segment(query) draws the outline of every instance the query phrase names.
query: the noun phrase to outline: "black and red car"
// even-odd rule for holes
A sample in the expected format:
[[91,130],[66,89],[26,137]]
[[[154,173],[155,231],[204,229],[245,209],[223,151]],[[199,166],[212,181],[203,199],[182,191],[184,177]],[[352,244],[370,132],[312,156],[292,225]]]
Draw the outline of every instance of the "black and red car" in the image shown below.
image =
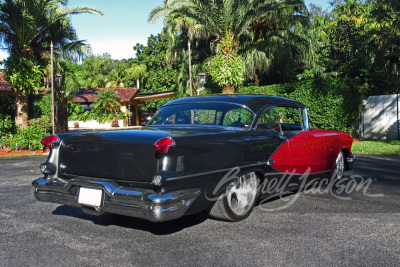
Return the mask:
[[54,135],[43,138],[42,143],[51,148],[48,160],[40,166],[44,176],[33,181],[36,200],[59,203],[79,207],[86,212],[94,214],[113,213],[142,218],[152,221],[165,221],[206,210],[215,218],[233,221],[239,221],[249,216],[258,198],[267,197],[259,189],[266,177],[288,175],[295,180],[305,174],[318,177],[333,176],[337,179],[342,178],[344,171],[350,169],[354,158],[351,152],[352,137],[345,132],[316,130],[310,126],[307,109],[304,105],[296,101],[280,97],[260,95],[217,95],[183,98],[174,100],[162,106],[145,127],[139,129]]

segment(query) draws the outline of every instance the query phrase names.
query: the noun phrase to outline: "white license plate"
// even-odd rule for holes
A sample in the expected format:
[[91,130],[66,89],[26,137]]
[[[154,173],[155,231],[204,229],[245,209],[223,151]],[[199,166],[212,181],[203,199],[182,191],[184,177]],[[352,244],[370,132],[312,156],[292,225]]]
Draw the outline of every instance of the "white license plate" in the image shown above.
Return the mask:
[[80,187],[79,192],[78,203],[79,203],[87,205],[99,207],[101,204],[102,199],[102,195],[103,191],[101,189],[97,189],[91,188]]

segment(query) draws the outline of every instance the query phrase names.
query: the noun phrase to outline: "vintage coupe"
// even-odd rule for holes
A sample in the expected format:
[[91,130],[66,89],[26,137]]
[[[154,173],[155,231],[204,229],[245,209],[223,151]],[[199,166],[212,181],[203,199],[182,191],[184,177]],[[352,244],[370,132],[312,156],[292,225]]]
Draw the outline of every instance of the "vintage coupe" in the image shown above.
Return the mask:
[[286,177],[290,174],[291,179],[298,179],[303,174],[322,177],[334,174],[335,179],[341,179],[344,171],[350,169],[355,158],[351,153],[352,137],[345,132],[313,130],[309,122],[307,108],[299,102],[281,97],[261,95],[216,95],[184,98],[174,100],[162,106],[144,128],[112,131],[75,133],[47,136],[41,142],[52,149],[47,160],[40,167],[43,176],[32,183],[35,188],[34,194],[37,200],[64,204],[79,207],[91,214],[113,213],[142,218],[155,222],[172,220],[185,215],[207,210],[213,218],[237,222],[248,217],[259,198],[267,196],[259,191],[259,185],[272,174],[278,177]]

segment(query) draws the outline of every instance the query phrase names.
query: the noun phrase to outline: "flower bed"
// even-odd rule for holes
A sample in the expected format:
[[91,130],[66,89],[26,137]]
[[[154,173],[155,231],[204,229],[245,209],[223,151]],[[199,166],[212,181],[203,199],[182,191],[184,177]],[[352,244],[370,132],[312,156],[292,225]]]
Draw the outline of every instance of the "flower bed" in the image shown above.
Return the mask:
[[48,151],[38,150],[25,150],[13,151],[6,149],[0,149],[0,157],[14,156],[25,155],[41,155],[48,154]]

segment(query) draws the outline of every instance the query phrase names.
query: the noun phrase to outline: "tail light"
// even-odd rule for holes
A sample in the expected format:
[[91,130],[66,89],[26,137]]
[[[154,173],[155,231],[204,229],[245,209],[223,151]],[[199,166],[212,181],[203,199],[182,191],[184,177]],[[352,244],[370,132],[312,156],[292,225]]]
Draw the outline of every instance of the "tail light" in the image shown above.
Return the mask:
[[169,137],[164,137],[166,138],[159,139],[154,145],[155,150],[158,152],[162,154],[167,153],[170,146],[175,146],[175,143],[173,139]]
[[41,144],[42,144],[46,147],[50,148],[52,146],[53,142],[54,142],[58,141],[58,137],[55,135],[51,135],[46,137],[41,140]]

